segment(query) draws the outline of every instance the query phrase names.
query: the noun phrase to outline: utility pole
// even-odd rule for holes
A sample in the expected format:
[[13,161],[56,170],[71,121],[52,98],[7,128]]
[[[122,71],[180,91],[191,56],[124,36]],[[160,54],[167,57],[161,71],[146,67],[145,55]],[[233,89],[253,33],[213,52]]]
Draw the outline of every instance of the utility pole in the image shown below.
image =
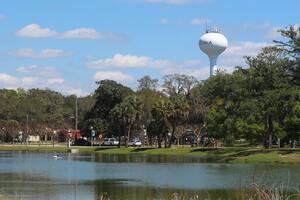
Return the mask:
[[78,120],[78,104],[77,106],[78,102],[77,96],[76,95],[75,109],[75,131],[77,131],[77,127],[78,128],[77,126]]
[[28,125],[28,118],[29,118],[27,113],[26,118],[26,146],[28,143],[28,128],[29,130]]

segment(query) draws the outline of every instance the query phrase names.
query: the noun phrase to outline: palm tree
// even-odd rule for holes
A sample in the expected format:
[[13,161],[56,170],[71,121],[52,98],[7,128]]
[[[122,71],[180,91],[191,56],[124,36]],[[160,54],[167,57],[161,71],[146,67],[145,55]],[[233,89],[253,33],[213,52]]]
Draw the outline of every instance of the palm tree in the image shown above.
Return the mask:
[[[126,147],[128,147],[129,138],[130,138],[132,130],[134,124],[141,119],[141,117],[143,110],[143,103],[141,99],[137,96],[133,95],[134,96],[129,96],[125,98],[123,102],[115,106],[111,113],[112,117],[118,121],[121,128],[121,130],[124,134],[126,131]],[[121,131],[119,134],[119,147],[120,145]]]

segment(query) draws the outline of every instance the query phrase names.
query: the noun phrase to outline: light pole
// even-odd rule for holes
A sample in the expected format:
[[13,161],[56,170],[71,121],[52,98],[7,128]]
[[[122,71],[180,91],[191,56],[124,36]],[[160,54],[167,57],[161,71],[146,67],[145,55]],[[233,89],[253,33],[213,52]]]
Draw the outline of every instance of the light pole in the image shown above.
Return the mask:
[[75,106],[75,130],[77,131],[78,117],[78,99],[76,95]]
[[67,147],[70,148],[70,140],[71,130],[68,130],[67,144]]
[[29,131],[28,124],[28,120],[29,118],[27,113],[26,118],[26,146],[28,143],[28,133],[29,135],[28,129]]
[[94,139],[95,135],[95,130],[93,130],[93,126],[90,127],[91,131],[91,146],[93,146]]
[[56,133],[56,129],[55,131],[54,129],[52,139],[53,147],[54,149],[54,140]]
[[4,127],[1,128],[2,132],[2,143],[4,143],[4,139],[5,129]]

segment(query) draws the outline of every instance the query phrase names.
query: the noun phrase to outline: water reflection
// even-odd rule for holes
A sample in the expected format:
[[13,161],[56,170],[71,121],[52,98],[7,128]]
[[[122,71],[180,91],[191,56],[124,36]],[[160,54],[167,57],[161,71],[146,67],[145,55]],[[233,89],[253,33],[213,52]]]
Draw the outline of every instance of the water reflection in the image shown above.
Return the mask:
[[112,199],[169,199],[173,193],[179,193],[182,195],[199,195],[203,197],[214,195],[230,196],[235,188],[246,188],[250,186],[252,181],[265,184],[271,184],[275,183],[280,184],[289,182],[290,185],[296,185],[300,179],[300,169],[295,165],[264,165],[242,164],[204,163],[202,158],[190,157],[135,155],[110,155],[88,154],[62,154],[63,159],[59,160],[53,159],[53,154],[41,153],[22,153],[0,152],[0,193],[24,199],[49,199],[53,200],[90,199],[98,199],[102,193],[108,193]]
[[105,154],[76,154],[78,155],[74,154],[69,157],[69,159],[76,160],[84,161],[101,162],[105,163],[107,162],[111,162],[115,163],[116,162],[120,163],[124,162],[128,163],[128,162],[149,163],[198,163],[213,162],[211,161],[217,162],[217,159],[204,157],[194,156],[185,156],[181,155],[177,156],[173,155],[149,155],[143,154],[127,155]]

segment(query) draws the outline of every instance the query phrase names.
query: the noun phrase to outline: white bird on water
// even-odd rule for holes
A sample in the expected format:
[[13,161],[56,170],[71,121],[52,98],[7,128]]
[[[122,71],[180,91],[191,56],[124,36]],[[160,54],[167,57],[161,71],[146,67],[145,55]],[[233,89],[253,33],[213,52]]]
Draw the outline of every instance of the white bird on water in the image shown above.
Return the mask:
[[55,159],[62,159],[64,157],[59,156],[59,154],[55,155],[52,157]]

